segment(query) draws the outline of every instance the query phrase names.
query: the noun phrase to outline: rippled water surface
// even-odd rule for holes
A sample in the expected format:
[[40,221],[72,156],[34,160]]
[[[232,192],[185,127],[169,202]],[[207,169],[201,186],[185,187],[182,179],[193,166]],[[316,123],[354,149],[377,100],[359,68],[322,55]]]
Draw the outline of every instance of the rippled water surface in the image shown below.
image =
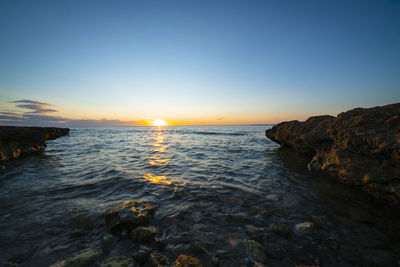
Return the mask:
[[[160,231],[158,237],[168,240],[161,246],[153,242],[145,245],[164,254],[173,262],[179,254],[198,256],[205,266],[252,266],[254,259],[245,245],[248,239],[259,242],[266,257],[263,262],[269,266],[318,265],[325,266],[398,266],[400,259],[400,217],[398,212],[372,200],[368,195],[352,187],[336,183],[331,178],[311,176],[305,169],[305,161],[289,151],[284,151],[264,136],[265,127],[258,126],[224,127],[174,127],[72,128],[70,135],[48,142],[46,152],[5,163],[0,173],[0,265],[47,266],[87,247],[100,249],[103,253],[98,263],[112,256],[131,256],[143,243],[120,237],[105,249],[103,241],[108,232],[104,222],[104,210],[117,206],[126,200],[146,200],[158,209],[150,223]],[[292,231],[295,224],[311,221],[315,225],[311,232],[299,236]]]

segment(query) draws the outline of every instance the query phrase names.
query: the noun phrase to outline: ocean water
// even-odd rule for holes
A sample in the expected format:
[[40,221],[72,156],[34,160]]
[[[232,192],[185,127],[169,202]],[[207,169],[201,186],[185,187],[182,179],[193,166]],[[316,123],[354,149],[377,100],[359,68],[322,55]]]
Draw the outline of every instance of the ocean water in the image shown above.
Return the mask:
[[[373,200],[369,195],[355,188],[338,183],[332,178],[312,175],[306,171],[306,159],[297,156],[294,152],[280,149],[278,145],[264,136],[265,126],[204,126],[200,127],[160,127],[72,128],[69,136],[49,141],[45,152],[5,163],[0,172],[0,266],[47,266],[88,247],[100,249],[103,253],[98,262],[113,256],[131,256],[143,245],[165,254],[172,263],[180,253],[199,257],[205,266],[252,266],[255,257],[246,247],[247,240],[256,240],[267,257],[262,260],[269,266],[319,265],[324,266],[397,266],[400,259],[400,219],[399,212]],[[158,237],[167,239],[163,247],[154,243],[143,243],[124,238],[115,238],[106,248],[103,241],[108,233],[104,220],[104,211],[128,200],[145,200],[158,209],[150,223],[160,231]],[[312,222],[314,226],[311,232],[300,235],[292,231],[295,225],[304,222]],[[202,249],[194,249],[196,242],[201,244]]]

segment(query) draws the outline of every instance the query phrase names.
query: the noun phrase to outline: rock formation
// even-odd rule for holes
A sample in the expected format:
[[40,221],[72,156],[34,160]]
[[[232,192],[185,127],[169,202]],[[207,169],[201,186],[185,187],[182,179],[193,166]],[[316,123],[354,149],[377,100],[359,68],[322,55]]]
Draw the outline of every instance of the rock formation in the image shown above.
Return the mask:
[[68,135],[69,133],[69,128],[41,127],[0,126],[0,161],[5,161],[11,159],[17,158],[24,155],[39,151],[43,151],[46,146],[45,140],[55,139],[61,136]]
[[304,122],[295,121],[283,122],[266,131],[266,136],[282,146],[289,146],[300,153],[310,157],[310,161],[308,165],[308,170],[320,171],[338,178],[344,182],[357,185],[378,198],[383,199],[395,206],[400,207],[400,103],[385,106],[370,108],[357,108],[340,114],[336,117],[330,116],[321,116],[311,117]]

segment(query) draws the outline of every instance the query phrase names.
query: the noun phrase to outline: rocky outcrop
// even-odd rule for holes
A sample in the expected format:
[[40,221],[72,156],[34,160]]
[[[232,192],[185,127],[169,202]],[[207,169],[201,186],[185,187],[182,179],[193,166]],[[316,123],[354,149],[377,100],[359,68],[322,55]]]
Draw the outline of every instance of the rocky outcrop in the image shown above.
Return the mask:
[[86,249],[78,252],[71,257],[65,260],[59,261],[54,264],[50,265],[50,267],[78,267],[89,266],[93,263],[101,256],[101,252],[95,249],[89,248]]
[[[133,230],[139,226],[143,226],[147,224],[154,214],[156,209],[145,201],[125,201],[124,203],[116,207],[106,211],[104,216],[106,225],[109,229],[112,234],[119,236],[125,236],[129,234]],[[155,229],[151,228],[141,227],[138,231],[134,231],[133,237],[138,238],[143,238],[147,240],[149,237],[154,239],[154,235],[157,233]],[[141,233],[144,228],[146,233]],[[153,235],[152,231],[155,231]]]
[[336,117],[330,116],[321,116],[311,117],[304,122],[295,121],[283,122],[266,131],[266,136],[283,146],[289,146],[302,154],[311,157],[307,168],[311,170],[325,172],[346,182],[360,186],[377,198],[383,199],[395,206],[400,207],[400,103],[380,107],[368,108],[357,108],[340,114]]
[[45,140],[55,139],[61,136],[68,135],[70,130],[67,128],[43,127],[27,127],[5,126],[0,126],[0,161],[6,161],[12,159],[35,152],[39,151],[43,151],[46,146]]

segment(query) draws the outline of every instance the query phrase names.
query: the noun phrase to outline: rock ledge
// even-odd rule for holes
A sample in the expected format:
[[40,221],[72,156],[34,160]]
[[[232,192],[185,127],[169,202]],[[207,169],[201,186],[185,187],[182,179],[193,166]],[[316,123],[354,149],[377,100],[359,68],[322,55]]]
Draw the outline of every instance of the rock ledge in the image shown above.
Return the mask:
[[310,157],[308,169],[311,170],[324,172],[338,178],[344,182],[359,186],[377,198],[384,199],[393,206],[400,207],[400,103],[370,108],[357,108],[341,113],[337,117],[329,116],[321,116],[311,117],[304,122],[295,121],[283,122],[266,131],[267,137],[283,146],[290,146],[300,153]]
[[61,136],[68,135],[69,133],[69,128],[41,127],[34,127],[12,126],[0,126],[0,161],[5,161],[23,156],[24,155],[39,151],[43,151],[46,146],[45,140],[55,139]]

